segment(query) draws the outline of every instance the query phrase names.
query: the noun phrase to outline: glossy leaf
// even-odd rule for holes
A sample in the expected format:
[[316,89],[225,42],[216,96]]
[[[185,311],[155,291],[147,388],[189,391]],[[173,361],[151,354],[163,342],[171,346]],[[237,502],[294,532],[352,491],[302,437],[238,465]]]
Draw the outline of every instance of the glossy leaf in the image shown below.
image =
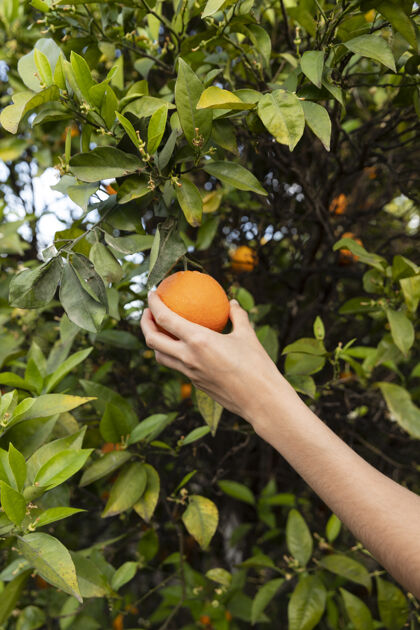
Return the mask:
[[380,618],[387,630],[400,630],[407,622],[409,611],[408,601],[402,591],[394,584],[380,577],[376,577],[378,606]]
[[150,522],[158,502],[160,489],[160,479],[157,471],[150,464],[144,464],[147,476],[146,487],[141,499],[133,506],[137,514],[147,522]]
[[285,144],[292,151],[304,133],[305,118],[301,103],[295,95],[280,89],[270,93],[265,94],[258,103],[258,113],[260,118],[267,129],[280,144]]
[[0,499],[1,505],[6,515],[15,525],[19,526],[25,517],[26,511],[26,501],[22,494],[13,488],[4,481],[0,481]]
[[158,149],[164,134],[165,130],[168,112],[167,106],[165,105],[155,111],[153,115],[151,116],[148,128],[147,151],[153,155]]
[[41,577],[51,584],[71,595],[81,602],[82,600],[77,580],[75,568],[69,552],[61,542],[48,534],[42,533],[32,533],[18,538],[18,547],[22,554],[34,568]]
[[73,354],[64,361],[53,373],[48,376],[45,386],[45,393],[47,394],[55,388],[62,380],[66,375],[78,365],[84,361],[89,355],[93,349],[92,347],[84,350],[81,350]]
[[289,514],[286,526],[286,541],[288,549],[294,558],[296,558],[301,566],[306,566],[311,557],[313,549],[313,541],[312,536],[304,518],[296,509],[292,509]]
[[178,58],[178,74],[175,86],[175,101],[181,126],[188,142],[193,148],[197,148],[194,142],[199,141],[201,135],[203,147],[206,143],[211,133],[212,120],[213,116],[211,111],[203,110],[196,110],[197,104],[203,91],[203,85],[191,68],[182,58]]
[[217,506],[211,500],[199,495],[189,495],[188,506],[182,516],[184,524],[188,531],[204,550],[208,547],[212,538],[216,531],[219,518]]
[[83,474],[79,485],[82,487],[86,486],[110,474],[119,468],[129,460],[132,454],[126,450],[121,451],[114,451],[106,454],[98,460],[97,460],[86,469]]
[[394,343],[406,357],[414,342],[415,334],[413,325],[403,311],[396,311],[387,307],[386,312],[387,318],[390,325],[391,333]]
[[255,505],[255,498],[253,493],[248,487],[243,484],[236,481],[229,480],[225,479],[218,482],[219,486],[224,493],[236,499],[251,505]]
[[326,602],[326,591],[325,587],[320,579],[317,575],[301,575],[297,585],[289,601],[288,608],[289,630],[312,630],[318,624],[324,613]]
[[391,415],[391,419],[395,420],[398,424],[414,438],[420,439],[420,408],[415,405],[411,398],[409,393],[405,388],[393,383],[383,382],[379,382],[378,385],[385,399],[386,403]]
[[284,578],[279,578],[268,581],[264,584],[258,591],[253,601],[252,605],[251,622],[253,626],[256,623],[260,615],[265,609],[269,604],[276,594],[284,582]]
[[378,35],[370,34],[368,35],[362,35],[346,41],[344,44],[349,50],[362,56],[367,57],[379,62],[396,73],[395,61],[392,52],[385,39]]
[[340,592],[342,596],[346,611],[355,630],[373,630],[373,620],[369,609],[361,599],[343,588],[340,588]]
[[342,554],[331,554],[333,555],[324,556],[320,561],[321,566],[334,574],[339,575],[351,581],[364,586],[370,593],[371,587],[371,579],[367,570],[362,564],[351,558]]
[[197,389],[195,391],[197,404],[199,411],[206,423],[209,427],[213,436],[216,434],[217,428],[224,408],[207,394],[201,390]]
[[311,82],[319,88],[321,88],[321,84],[324,65],[324,52],[320,50],[313,50],[311,51],[305,51],[301,58],[301,67],[302,71],[308,78]]
[[251,191],[266,197],[267,193],[255,176],[248,170],[239,164],[234,162],[222,161],[212,161],[206,163],[203,168],[208,174],[213,176],[225,183],[240,190]]
[[102,436],[105,442],[118,443],[123,441],[132,431],[137,424],[134,418],[126,415],[124,410],[122,409],[116,404],[109,402],[106,405],[105,411],[101,419],[99,429]]
[[303,109],[305,120],[307,124],[313,132],[321,141],[326,150],[329,152],[330,148],[331,133],[332,127],[330,118],[326,109],[322,106],[316,103],[309,101],[302,101],[301,105]]
[[114,483],[111,489],[109,498],[102,514],[102,517],[107,517],[114,516],[131,508],[139,501],[145,490],[147,482],[147,474],[145,464],[138,462],[134,462],[125,466]]
[[114,250],[120,254],[132,254],[144,251],[152,247],[153,241],[153,237],[149,235],[137,234],[130,235],[128,236],[114,237],[107,233],[105,233],[105,240]]
[[43,488],[49,489],[53,488],[62,483],[79,471],[85,464],[93,449],[85,449],[79,450],[69,449],[56,454],[40,468],[35,478],[35,484]]
[[132,173],[143,171],[143,162],[135,155],[130,154],[113,147],[98,147],[87,153],[80,153],[72,157],[70,161],[70,167],[73,174],[79,179],[85,182],[95,182],[102,179],[111,179],[128,175]]
[[47,525],[53,522],[67,518],[77,513],[83,512],[85,510],[81,509],[68,507],[53,507],[43,511],[41,515],[37,516],[35,524],[37,528]]
[[59,96],[59,89],[55,86],[51,86],[35,94],[32,92],[19,92],[12,95],[13,104],[6,107],[0,112],[0,123],[6,130],[13,134],[17,133],[20,122],[27,113],[46,103],[53,101],[58,100]]
[[338,536],[341,530],[341,522],[335,514],[331,514],[327,522],[326,527],[326,535],[328,542],[332,543]]
[[184,176],[181,176],[179,180],[179,185],[175,185],[177,198],[185,217],[190,225],[197,227],[201,222],[203,207],[202,199],[200,192],[193,182]]
[[219,109],[242,110],[247,110],[255,108],[255,104],[242,101],[237,95],[227,90],[214,86],[210,86],[203,91],[197,104],[197,109]]
[[112,578],[111,583],[112,588],[117,591],[123,586],[134,578],[137,572],[138,568],[138,563],[136,562],[128,561],[123,564],[117,569]]

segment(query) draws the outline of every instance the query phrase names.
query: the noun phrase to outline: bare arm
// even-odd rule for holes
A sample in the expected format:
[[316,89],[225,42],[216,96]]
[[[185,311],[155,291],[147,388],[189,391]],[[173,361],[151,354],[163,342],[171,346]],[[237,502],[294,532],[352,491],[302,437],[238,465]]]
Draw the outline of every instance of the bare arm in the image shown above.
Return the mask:
[[[279,372],[260,344],[248,320],[247,314],[235,303],[231,303],[232,334],[222,335],[188,322],[171,312],[154,294],[148,300],[153,313],[148,308],[144,313],[141,324],[148,345],[154,349],[158,362],[183,372],[199,388],[205,391],[224,406],[249,421],[258,435],[273,446],[295,469],[372,554],[402,585],[416,596],[420,597],[420,497],[386,477],[354,452],[309,409]],[[158,331],[155,321],[178,339],[173,339]]]

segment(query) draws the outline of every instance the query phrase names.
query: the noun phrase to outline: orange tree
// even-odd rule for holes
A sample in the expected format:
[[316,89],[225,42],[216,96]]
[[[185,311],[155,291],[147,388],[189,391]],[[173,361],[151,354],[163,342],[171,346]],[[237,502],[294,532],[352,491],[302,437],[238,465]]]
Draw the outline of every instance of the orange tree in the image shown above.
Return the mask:
[[[236,630],[253,625],[294,630],[418,627],[419,605],[410,593],[405,594],[275,452],[260,441],[246,425],[173,372],[158,366],[139,333],[139,318],[149,289],[174,269],[201,268],[215,277],[247,310],[261,342],[311,408],[373,465],[418,492],[420,420],[419,351],[415,328],[420,291],[419,252],[419,103],[418,4],[408,0],[274,0],[131,0],[109,1],[1,0],[1,102],[0,349],[0,627],[10,629],[143,628]],[[43,228],[58,207],[37,178],[54,165],[60,176],[55,189],[71,201],[59,217],[67,224],[46,244]],[[247,247],[247,268],[232,264],[235,247]]]

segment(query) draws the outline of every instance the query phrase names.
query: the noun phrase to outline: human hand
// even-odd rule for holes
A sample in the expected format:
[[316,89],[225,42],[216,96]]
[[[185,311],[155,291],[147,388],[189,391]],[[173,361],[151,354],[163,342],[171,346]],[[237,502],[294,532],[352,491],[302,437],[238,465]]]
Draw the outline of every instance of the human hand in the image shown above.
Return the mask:
[[[228,334],[218,333],[182,318],[167,307],[155,292],[151,292],[148,299],[149,307],[145,309],[141,321],[141,326],[147,345],[154,350],[156,359],[160,364],[179,371],[186,375],[197,388],[205,392],[226,408],[252,422],[262,408],[268,406],[272,393],[272,386],[279,387],[279,380],[286,382],[281,376],[277,368],[260,343],[249,321],[247,314],[234,299],[230,303],[230,316],[233,326],[232,332]],[[158,326],[170,333],[172,337],[159,330]]]

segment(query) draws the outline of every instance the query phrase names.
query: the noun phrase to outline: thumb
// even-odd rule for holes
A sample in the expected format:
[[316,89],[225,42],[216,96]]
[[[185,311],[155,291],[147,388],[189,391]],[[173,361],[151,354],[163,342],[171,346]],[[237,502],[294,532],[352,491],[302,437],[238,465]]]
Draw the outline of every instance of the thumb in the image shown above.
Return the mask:
[[247,312],[240,306],[236,299],[230,300],[230,318],[235,332],[239,332],[242,330],[249,328],[250,324]]

